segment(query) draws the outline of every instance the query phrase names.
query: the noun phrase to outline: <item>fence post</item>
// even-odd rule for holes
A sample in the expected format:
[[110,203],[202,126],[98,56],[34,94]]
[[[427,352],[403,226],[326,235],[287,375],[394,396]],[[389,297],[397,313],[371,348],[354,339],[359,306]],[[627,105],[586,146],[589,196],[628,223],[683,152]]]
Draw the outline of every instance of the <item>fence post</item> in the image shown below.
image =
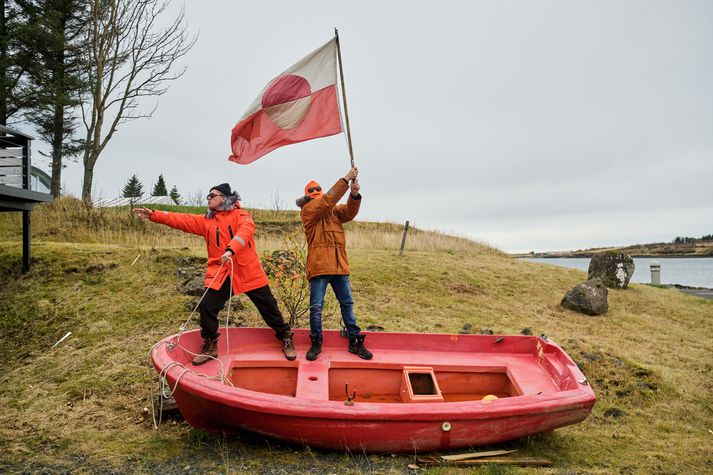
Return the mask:
[[400,248],[400,254],[398,255],[403,256],[403,253],[406,239],[407,233],[409,226],[409,221],[407,220],[405,224],[403,235]]

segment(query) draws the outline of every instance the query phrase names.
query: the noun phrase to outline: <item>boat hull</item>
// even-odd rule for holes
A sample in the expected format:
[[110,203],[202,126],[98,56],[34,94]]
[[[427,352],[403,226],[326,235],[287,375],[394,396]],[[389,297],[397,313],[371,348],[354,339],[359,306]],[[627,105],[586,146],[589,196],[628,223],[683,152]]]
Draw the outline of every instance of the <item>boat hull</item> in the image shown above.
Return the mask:
[[[190,354],[180,349],[199,347],[198,335],[183,334],[179,346],[169,349],[173,336],[159,342],[152,351],[154,366],[165,376],[183,416],[192,426],[210,431],[234,432],[245,430],[293,443],[319,448],[356,450],[371,452],[407,452],[441,450],[491,444],[555,429],[580,422],[588,416],[595,402],[594,393],[569,357],[558,347],[537,337],[475,335],[372,334],[366,338],[376,358],[370,362],[354,359],[339,348],[347,343],[334,332],[325,333],[325,352],[316,363],[303,359],[309,342],[307,333],[298,331],[296,347],[300,356],[294,363],[279,359],[279,347],[266,329],[229,329],[233,342],[219,350],[221,360],[208,363],[203,375],[192,373],[202,369],[189,366]],[[432,369],[436,381],[440,380],[445,388],[440,400],[411,398],[391,399],[386,390],[374,390],[365,379],[383,380],[382,387],[396,387],[399,361]],[[498,385],[502,397],[492,400],[473,399],[457,400],[456,389],[447,382],[458,374],[465,374],[474,386],[479,378],[494,388]],[[339,388],[346,381],[348,386],[363,392],[349,405],[346,393]],[[210,379],[212,372],[225,376],[234,386]],[[401,348],[403,342],[417,343],[420,351]],[[535,367],[543,368],[536,377],[531,376]]]

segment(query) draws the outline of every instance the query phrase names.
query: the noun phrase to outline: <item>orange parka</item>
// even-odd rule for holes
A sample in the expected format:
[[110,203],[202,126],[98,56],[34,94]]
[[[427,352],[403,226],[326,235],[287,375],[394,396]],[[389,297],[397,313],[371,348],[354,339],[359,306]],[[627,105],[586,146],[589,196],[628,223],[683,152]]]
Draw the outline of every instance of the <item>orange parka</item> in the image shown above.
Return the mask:
[[358,213],[361,201],[361,194],[354,197],[350,195],[346,205],[337,205],[338,201],[342,198],[349,188],[348,182],[341,178],[331,189],[320,197],[306,202],[301,208],[301,216],[308,245],[308,251],[306,271],[307,279],[322,275],[349,275],[349,263],[346,251],[346,242],[344,230],[342,224],[352,220]]
[[232,256],[233,266],[232,286],[235,294],[242,293],[262,287],[269,284],[269,280],[262,266],[256,250],[254,239],[255,225],[250,213],[242,209],[236,203],[235,208],[227,211],[216,211],[212,219],[201,215],[158,211],[154,211],[150,216],[150,220],[189,233],[199,235],[205,239],[208,257],[205,279],[205,286],[216,290],[220,289],[226,278],[230,276],[231,270],[230,262],[221,266],[221,257],[229,246],[236,253]]

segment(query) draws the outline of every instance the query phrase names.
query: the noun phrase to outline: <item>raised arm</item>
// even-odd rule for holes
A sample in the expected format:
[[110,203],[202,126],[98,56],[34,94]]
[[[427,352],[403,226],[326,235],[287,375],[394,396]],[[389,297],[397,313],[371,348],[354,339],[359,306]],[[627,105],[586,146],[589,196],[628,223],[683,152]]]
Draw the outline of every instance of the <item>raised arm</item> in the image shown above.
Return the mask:
[[349,197],[346,205],[339,205],[335,207],[335,213],[341,223],[345,223],[354,219],[358,213],[360,206],[362,197],[360,193],[359,194],[360,186],[357,178],[351,181],[351,188]]
[[357,177],[358,172],[356,168],[352,168],[344,177],[340,179],[325,193],[320,197],[312,200],[305,205],[302,210],[302,217],[303,223],[307,224],[318,221],[320,218],[333,209],[349,188],[349,182]]

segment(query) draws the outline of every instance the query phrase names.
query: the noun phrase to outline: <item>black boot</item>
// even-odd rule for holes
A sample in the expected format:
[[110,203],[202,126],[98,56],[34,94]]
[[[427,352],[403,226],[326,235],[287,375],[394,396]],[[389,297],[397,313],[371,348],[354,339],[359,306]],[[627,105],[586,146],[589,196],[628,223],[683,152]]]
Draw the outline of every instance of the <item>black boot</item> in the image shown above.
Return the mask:
[[317,359],[318,355],[322,352],[322,337],[315,337],[310,335],[310,339],[312,344],[306,355],[307,360],[313,361]]
[[365,335],[357,335],[357,336],[350,338],[349,348],[349,352],[353,353],[360,357],[360,358],[368,360],[372,359],[373,355],[364,345]]

